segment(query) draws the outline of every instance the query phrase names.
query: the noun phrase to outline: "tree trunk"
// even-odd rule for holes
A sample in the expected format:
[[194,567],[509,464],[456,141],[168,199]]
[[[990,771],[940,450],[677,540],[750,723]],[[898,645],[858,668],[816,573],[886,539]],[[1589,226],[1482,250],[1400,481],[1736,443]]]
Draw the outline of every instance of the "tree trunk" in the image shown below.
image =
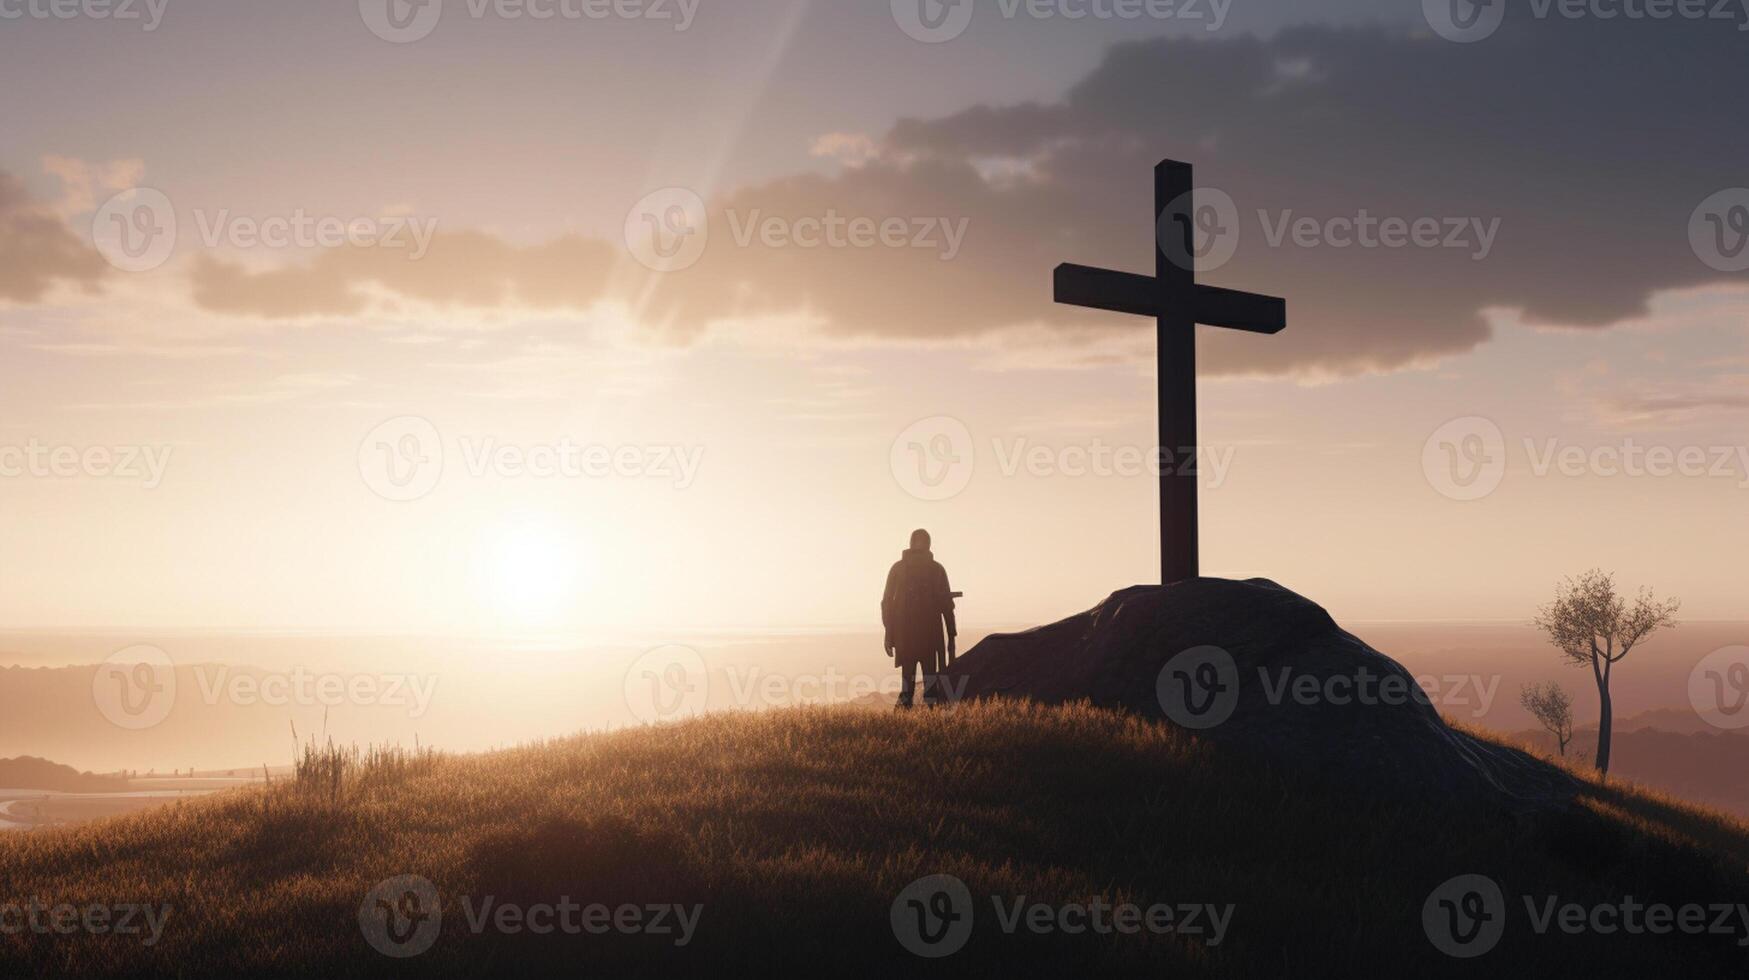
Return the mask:
[[1613,713],[1609,682],[1609,669],[1607,664],[1598,675],[1598,685],[1600,701],[1600,715],[1596,762],[1596,768],[1600,774],[1607,776],[1610,759]]

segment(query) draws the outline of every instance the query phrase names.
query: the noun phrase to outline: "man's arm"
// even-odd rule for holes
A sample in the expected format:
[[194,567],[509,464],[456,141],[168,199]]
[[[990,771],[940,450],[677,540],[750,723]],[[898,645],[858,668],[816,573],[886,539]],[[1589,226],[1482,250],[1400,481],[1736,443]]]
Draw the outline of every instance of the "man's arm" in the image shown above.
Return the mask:
[[889,571],[881,602],[881,615],[884,633],[883,647],[890,658],[896,656],[896,646],[894,640],[894,626],[891,607],[895,592],[896,580],[899,569],[895,564]]

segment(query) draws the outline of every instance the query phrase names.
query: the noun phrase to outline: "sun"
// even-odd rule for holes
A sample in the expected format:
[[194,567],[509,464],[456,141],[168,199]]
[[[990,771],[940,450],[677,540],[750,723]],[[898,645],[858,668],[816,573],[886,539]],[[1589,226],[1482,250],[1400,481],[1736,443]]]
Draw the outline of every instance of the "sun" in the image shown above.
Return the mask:
[[517,628],[552,626],[571,620],[584,599],[589,559],[579,539],[563,524],[535,519],[522,519],[508,522],[485,535],[475,561],[475,592],[499,625]]

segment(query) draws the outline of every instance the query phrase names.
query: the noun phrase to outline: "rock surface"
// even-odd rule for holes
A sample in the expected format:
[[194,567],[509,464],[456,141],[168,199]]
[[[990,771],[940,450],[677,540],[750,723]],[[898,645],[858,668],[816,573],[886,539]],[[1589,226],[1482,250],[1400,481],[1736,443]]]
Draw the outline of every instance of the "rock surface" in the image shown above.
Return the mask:
[[1137,586],[1117,592],[1087,612],[1024,633],[991,635],[957,660],[947,671],[947,690],[958,698],[1023,697],[1049,703],[1083,700],[1166,720],[1216,744],[1321,780],[1445,803],[1499,804],[1513,810],[1534,809],[1567,801],[1576,785],[1562,770],[1525,753],[1487,743],[1447,726],[1406,669],[1340,628],[1321,606],[1266,579],[1239,581],[1205,578],[1164,586]]

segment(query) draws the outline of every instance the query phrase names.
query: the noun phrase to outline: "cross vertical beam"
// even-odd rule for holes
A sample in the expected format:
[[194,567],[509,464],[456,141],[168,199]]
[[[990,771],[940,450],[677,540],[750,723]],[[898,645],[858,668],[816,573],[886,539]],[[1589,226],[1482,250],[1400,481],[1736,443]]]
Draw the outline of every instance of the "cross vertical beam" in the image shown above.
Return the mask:
[[1155,167],[1154,182],[1156,225],[1156,281],[1160,304],[1156,310],[1157,346],[1157,421],[1160,482],[1161,582],[1168,583],[1199,577],[1198,494],[1195,454],[1197,445],[1196,338],[1194,312],[1196,304],[1193,172],[1190,164],[1166,160]]
[[1196,325],[1200,324],[1275,335],[1286,327],[1286,302],[1281,298],[1198,284],[1195,277],[1199,231],[1222,234],[1217,214],[1215,226],[1198,225],[1191,165],[1166,159],[1155,168],[1155,277],[1063,262],[1053,272],[1054,299],[1058,303],[1155,318],[1157,337],[1157,430],[1159,434],[1161,570],[1163,584],[1199,577],[1196,370]]

